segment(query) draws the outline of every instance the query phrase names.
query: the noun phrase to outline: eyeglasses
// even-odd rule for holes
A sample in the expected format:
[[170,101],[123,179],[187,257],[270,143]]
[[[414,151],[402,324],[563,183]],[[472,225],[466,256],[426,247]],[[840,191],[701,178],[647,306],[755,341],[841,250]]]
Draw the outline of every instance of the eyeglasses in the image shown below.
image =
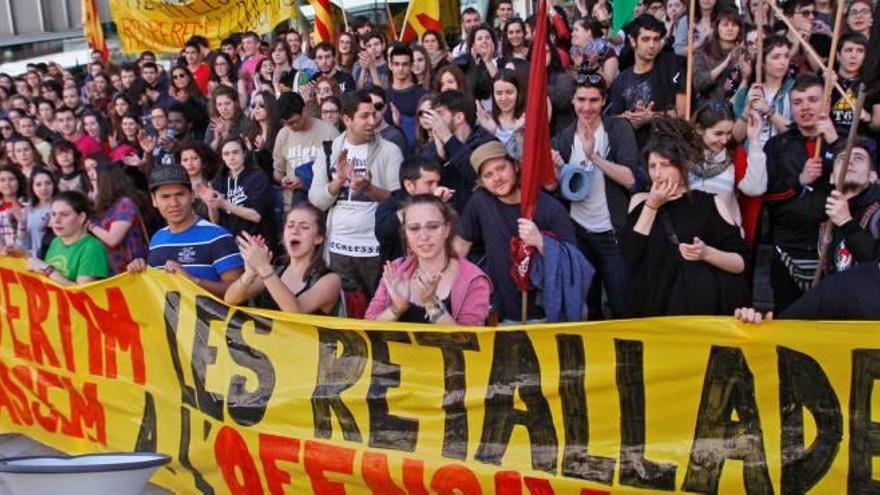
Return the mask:
[[871,16],[871,10],[867,9],[859,9],[857,10],[850,10],[847,14],[851,17]]
[[334,115],[339,114],[339,110],[337,109],[324,109],[322,110],[321,111],[322,115]]
[[423,225],[419,224],[408,224],[404,227],[407,233],[413,235],[417,235],[423,231],[424,231],[431,235],[436,234],[440,231],[444,224],[443,222],[429,222]]
[[816,17],[816,11],[812,9],[807,9],[803,10],[795,11],[796,14],[799,14],[805,17],[809,17],[814,18]]
[[581,73],[579,72],[576,77],[576,83],[579,85],[600,85],[604,80],[603,75],[596,73]]
[[261,108],[262,109],[266,108],[265,104],[261,102],[253,102],[250,106],[251,109]]
[[385,107],[385,103],[383,102],[374,102],[373,106],[376,111],[381,112]]
[[183,79],[188,78],[188,75],[184,73],[175,73],[177,74],[173,74],[172,77],[174,79]]
[[12,127],[10,126],[0,126],[0,132],[12,131]]

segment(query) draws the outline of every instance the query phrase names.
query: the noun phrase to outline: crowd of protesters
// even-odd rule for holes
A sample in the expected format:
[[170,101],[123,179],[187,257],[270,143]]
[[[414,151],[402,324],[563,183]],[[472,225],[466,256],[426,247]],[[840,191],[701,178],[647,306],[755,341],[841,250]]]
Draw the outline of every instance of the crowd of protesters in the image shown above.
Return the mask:
[[[184,276],[228,303],[302,313],[396,321],[475,325],[673,315],[733,315],[752,322],[768,317],[752,309],[755,270],[768,272],[777,317],[880,318],[880,192],[876,138],[880,135],[880,97],[869,96],[860,115],[853,110],[861,83],[876,87],[864,70],[875,9],[870,0],[850,1],[840,31],[831,101],[822,100],[836,5],[833,0],[788,0],[777,18],[764,1],[745,1],[743,11],[728,0],[700,0],[695,15],[692,93],[687,91],[688,14],[680,0],[642,0],[632,21],[619,32],[611,31],[612,4],[607,0],[578,0],[569,8],[548,6],[548,39],[534,39],[536,17],[515,12],[511,0],[495,0],[485,21],[474,8],[462,11],[460,39],[430,30],[410,44],[395,42],[362,17],[332,43],[317,43],[296,30],[237,34],[212,47],[200,36],[191,37],[168,68],[147,51],[134,62],[115,64],[95,59],[83,70],[70,72],[53,63],[29,65],[26,74],[0,74],[0,245],[6,255],[26,256],[28,269],[66,286],[153,267]],[[521,177],[530,64],[545,64],[548,73],[547,102],[556,182],[540,190],[532,219],[520,218]],[[517,279],[511,241],[533,250],[526,287]],[[841,156],[850,129],[860,123],[848,164]],[[820,259],[820,241],[830,231],[828,255]],[[816,271],[827,281],[812,289]],[[694,110],[685,121],[688,93]],[[756,82],[758,59],[764,76]]]

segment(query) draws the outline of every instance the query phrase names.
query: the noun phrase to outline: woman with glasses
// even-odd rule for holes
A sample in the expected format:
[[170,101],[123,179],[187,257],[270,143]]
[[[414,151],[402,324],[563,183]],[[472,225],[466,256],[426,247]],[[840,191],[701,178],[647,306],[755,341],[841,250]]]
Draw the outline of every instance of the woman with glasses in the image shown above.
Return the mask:
[[[210,65],[211,72],[208,87],[208,94],[213,94],[217,87],[224,86],[234,89],[241,95],[240,100],[246,95],[246,85],[243,80],[239,79],[236,65],[232,61],[229,55],[221,51],[216,53]],[[241,103],[243,106],[247,102]]]
[[332,125],[340,132],[345,130],[345,125],[341,118],[341,102],[339,98],[335,96],[331,96],[324,99],[320,108],[320,119]]
[[221,85],[212,94],[209,104],[210,108],[211,123],[205,135],[205,140],[215,151],[219,151],[220,144],[225,140],[232,137],[242,137],[252,130],[251,122],[246,118],[239,104],[235,90]]
[[630,202],[629,229],[624,231],[621,244],[631,271],[631,310],[635,317],[674,315],[729,315],[735,308],[749,305],[750,299],[744,271],[748,248],[725,203],[718,196],[688,189],[688,175],[693,170],[690,164],[700,162],[702,151],[692,143],[701,141],[688,122],[662,116],[653,120],[651,137],[643,152],[651,183],[650,192],[635,194]]
[[11,121],[7,118],[0,118],[0,138],[5,141],[9,141],[13,136],[15,134],[15,130]]
[[168,94],[178,102],[184,105],[187,111],[187,115],[191,117],[192,130],[193,134],[198,137],[204,136],[209,122],[206,102],[203,96],[193,78],[192,74],[186,66],[174,66],[171,71],[171,84],[169,85]]
[[380,284],[367,310],[365,318],[369,320],[480,326],[484,324],[489,311],[489,300],[492,289],[488,276],[464,258],[456,255],[452,247],[455,230],[455,216],[453,208],[432,194],[421,194],[410,197],[401,211],[402,238],[409,255],[386,263]]
[[249,117],[252,129],[245,135],[245,142],[252,156],[254,163],[268,175],[272,176],[274,142],[280,126],[280,119],[277,113],[277,102],[272,91],[265,90],[255,94],[251,101]]
[[854,0],[849,6],[847,10],[847,26],[853,31],[858,32],[870,40],[871,30],[874,22],[873,13],[873,6],[870,0]]

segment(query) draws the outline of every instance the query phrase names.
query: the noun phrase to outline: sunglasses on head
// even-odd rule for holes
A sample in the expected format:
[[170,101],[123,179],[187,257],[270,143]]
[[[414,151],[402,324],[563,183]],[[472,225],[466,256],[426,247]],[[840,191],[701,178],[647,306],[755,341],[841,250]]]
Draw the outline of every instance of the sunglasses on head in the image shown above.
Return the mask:
[[604,80],[602,75],[597,73],[578,73],[576,77],[576,83],[579,85],[597,85],[601,84]]

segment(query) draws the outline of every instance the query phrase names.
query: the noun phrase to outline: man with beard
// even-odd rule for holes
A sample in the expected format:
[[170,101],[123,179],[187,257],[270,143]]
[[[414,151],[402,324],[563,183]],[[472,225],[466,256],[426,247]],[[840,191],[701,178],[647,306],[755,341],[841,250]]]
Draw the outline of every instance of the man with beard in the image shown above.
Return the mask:
[[842,191],[832,190],[826,201],[825,211],[834,227],[832,241],[828,249],[828,260],[825,270],[830,274],[846,270],[857,264],[867,263],[880,258],[880,186],[876,182],[878,177],[870,151],[872,142],[862,138],[857,140],[853,147],[848,166],[844,168],[842,163],[843,151],[838,153],[835,169],[835,175],[845,173],[844,185]]

